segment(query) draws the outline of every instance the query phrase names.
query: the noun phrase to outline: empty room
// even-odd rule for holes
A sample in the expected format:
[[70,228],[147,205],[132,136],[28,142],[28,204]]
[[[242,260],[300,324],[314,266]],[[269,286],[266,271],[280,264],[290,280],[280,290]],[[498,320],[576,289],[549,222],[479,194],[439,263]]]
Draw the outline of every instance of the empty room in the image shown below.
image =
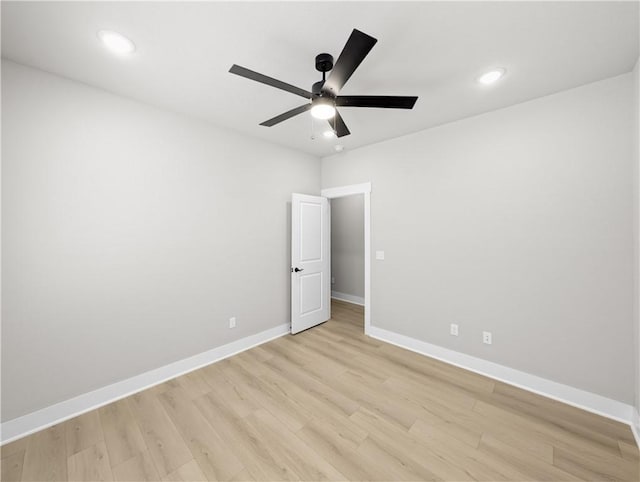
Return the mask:
[[0,460],[2,481],[579,481],[640,481],[640,1],[242,2],[61,2],[1,1],[1,283]]

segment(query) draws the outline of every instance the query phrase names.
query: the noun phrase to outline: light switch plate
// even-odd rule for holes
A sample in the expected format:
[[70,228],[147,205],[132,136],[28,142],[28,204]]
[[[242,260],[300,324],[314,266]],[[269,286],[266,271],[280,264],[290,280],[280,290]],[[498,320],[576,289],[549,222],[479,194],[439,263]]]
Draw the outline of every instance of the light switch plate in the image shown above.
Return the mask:
[[385,259],[385,255],[384,251],[376,251],[376,260],[383,260]]

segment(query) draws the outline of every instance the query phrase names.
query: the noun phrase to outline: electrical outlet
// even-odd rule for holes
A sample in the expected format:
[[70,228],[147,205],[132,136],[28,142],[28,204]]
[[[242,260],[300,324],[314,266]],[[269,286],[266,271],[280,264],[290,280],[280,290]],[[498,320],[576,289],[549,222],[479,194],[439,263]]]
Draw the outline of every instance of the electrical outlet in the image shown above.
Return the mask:
[[376,260],[383,260],[385,259],[385,255],[384,251],[376,251]]
[[493,333],[484,331],[483,334],[483,343],[486,344],[491,345],[492,343],[492,334]]
[[229,320],[229,328],[235,328],[236,326],[236,319],[235,317],[231,317]]
[[453,323],[450,326],[450,334],[454,336],[458,336],[459,332],[458,327],[458,325]]
[[331,277],[331,284],[335,284],[335,277]]

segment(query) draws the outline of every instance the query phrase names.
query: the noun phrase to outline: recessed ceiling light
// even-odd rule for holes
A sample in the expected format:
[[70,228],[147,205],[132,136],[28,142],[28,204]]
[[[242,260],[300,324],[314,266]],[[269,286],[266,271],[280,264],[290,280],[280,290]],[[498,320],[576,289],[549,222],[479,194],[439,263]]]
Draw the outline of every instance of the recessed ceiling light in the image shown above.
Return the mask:
[[334,147],[335,151],[340,152],[344,150],[344,146],[342,145],[337,145],[335,146]]
[[330,129],[323,132],[323,136],[328,139],[330,139],[336,137],[336,133],[332,130]]
[[500,69],[495,69],[487,72],[482,75],[477,79],[481,84],[488,85],[493,84],[504,76],[506,72],[506,70],[502,68],[498,68]]
[[122,55],[130,54],[135,51],[135,44],[129,39],[118,32],[106,30],[102,30],[98,32],[98,36],[104,45],[111,51],[117,54]]

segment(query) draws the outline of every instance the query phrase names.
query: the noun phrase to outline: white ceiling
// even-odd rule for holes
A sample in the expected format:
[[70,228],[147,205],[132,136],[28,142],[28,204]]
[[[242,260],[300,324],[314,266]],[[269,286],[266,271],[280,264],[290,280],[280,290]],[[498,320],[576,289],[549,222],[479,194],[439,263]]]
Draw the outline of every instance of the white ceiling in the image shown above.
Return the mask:
[[[70,2],[60,3],[2,2],[2,56],[171,110],[206,119],[215,124],[320,156],[331,154],[337,142],[350,149],[535,98],[630,71],[639,55],[639,2],[372,2],[322,2],[194,3],[168,2]],[[303,98],[227,73],[233,62],[308,90],[321,77],[314,67],[314,56],[322,51],[338,56],[353,27],[377,38],[378,42],[341,93],[355,95],[419,95],[414,111],[342,108],[341,112],[353,135],[339,140],[311,139],[311,116],[307,112],[272,128],[262,127],[258,123],[306,102]],[[95,33],[102,29],[117,30],[132,39],[138,47],[134,56],[124,59],[108,53],[99,42]],[[473,79],[495,65],[507,68],[508,74],[501,82],[487,89]],[[318,134],[325,124],[316,120]]]

